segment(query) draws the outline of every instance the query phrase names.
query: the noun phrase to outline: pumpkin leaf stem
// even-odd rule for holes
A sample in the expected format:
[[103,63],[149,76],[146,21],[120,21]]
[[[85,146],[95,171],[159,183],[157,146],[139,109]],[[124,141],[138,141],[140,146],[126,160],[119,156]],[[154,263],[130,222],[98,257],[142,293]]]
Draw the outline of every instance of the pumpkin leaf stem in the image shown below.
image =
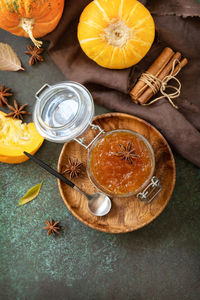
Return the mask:
[[42,44],[42,41],[39,41],[35,39],[33,35],[32,30],[34,23],[34,19],[28,18],[21,18],[20,23],[20,25],[19,26],[23,28],[25,32],[29,35],[29,37],[32,41],[34,45],[38,48],[40,48]]

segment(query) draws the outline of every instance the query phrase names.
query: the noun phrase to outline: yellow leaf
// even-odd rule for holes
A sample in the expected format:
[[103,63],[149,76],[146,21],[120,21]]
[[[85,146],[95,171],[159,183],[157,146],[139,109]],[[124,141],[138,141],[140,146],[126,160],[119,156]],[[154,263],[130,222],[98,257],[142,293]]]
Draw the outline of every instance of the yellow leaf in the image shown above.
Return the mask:
[[40,191],[42,185],[42,181],[41,183],[35,186],[28,190],[26,194],[21,198],[18,205],[20,206],[25,204],[31,201],[36,198]]

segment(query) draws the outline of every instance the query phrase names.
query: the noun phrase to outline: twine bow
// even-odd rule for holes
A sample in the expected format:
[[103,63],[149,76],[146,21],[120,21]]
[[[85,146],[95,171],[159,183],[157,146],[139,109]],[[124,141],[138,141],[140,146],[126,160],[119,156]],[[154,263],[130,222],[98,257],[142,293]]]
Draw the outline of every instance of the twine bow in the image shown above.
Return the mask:
[[[159,90],[161,92],[162,96],[156,98],[148,103],[143,103],[144,106],[150,105],[158,101],[164,97],[166,97],[171,105],[178,110],[178,106],[175,105],[172,99],[173,99],[177,98],[180,94],[181,90],[181,82],[175,77],[179,72],[181,68],[179,59],[175,59],[172,65],[172,69],[169,75],[166,76],[161,80],[155,76],[148,72],[143,73],[140,78],[143,82],[147,84],[152,90],[155,95]],[[177,87],[173,85],[167,85],[168,81],[172,80],[172,79],[176,81],[178,83],[178,87]],[[165,92],[166,88],[170,88],[174,90],[174,92],[170,93]],[[179,67],[175,73],[174,70],[175,72],[175,67],[176,61],[179,65]]]

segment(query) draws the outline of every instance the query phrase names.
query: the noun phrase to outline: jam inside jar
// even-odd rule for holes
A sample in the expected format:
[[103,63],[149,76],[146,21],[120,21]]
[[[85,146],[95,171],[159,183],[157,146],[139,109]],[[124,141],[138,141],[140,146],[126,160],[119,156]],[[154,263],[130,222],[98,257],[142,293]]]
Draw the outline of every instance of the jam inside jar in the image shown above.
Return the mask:
[[110,131],[104,134],[94,142],[88,156],[88,167],[87,171],[90,179],[97,189],[111,196],[116,196],[120,197],[125,196],[130,196],[134,195],[143,189],[148,183],[153,175],[155,164],[154,153],[152,148],[148,141],[143,136],[136,132],[129,130],[118,129],[120,130],[116,130]]

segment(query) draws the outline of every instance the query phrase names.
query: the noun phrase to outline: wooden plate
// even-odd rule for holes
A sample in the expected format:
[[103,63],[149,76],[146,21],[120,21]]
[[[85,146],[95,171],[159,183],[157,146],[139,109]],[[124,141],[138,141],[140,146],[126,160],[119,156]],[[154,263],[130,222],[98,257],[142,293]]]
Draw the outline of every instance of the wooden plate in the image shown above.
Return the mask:
[[[156,166],[155,174],[160,180],[162,186],[162,190],[150,204],[143,203],[135,197],[127,198],[112,198],[112,208],[108,215],[101,217],[96,217],[89,213],[87,206],[86,199],[80,194],[59,180],[58,179],[58,184],[61,195],[66,205],[75,217],[88,226],[101,231],[112,233],[123,233],[136,230],[148,224],[156,218],[164,209],[169,201],[173,191],[175,183],[175,162],[170,148],[163,136],[151,125],[143,120],[127,114],[119,113],[108,113],[94,117],[93,123],[98,125],[106,131],[118,129],[128,129],[133,130],[143,135],[150,143],[154,149]],[[77,158],[86,166],[87,156],[87,150],[76,142],[72,141],[64,145],[59,158],[58,165],[58,171],[62,172],[63,168],[67,161],[68,157]],[[82,178],[77,178],[72,181],[84,191],[88,193],[94,193],[96,190],[89,180],[86,173]],[[90,141],[96,134],[95,130],[89,129],[85,135],[86,142]]]

